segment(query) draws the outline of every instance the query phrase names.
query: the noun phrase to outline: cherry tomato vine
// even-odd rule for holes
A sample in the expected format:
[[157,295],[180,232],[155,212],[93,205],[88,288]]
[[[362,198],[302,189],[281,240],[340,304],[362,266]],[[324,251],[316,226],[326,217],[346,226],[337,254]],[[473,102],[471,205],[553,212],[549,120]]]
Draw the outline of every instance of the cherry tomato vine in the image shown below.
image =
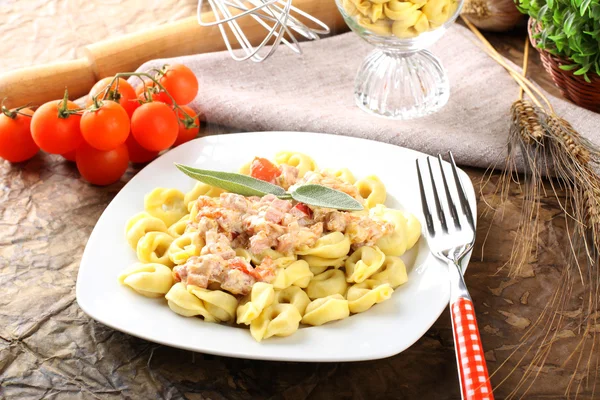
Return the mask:
[[[98,81],[90,91],[84,108],[69,100],[67,89],[62,99],[54,100],[37,107],[26,105],[12,109],[6,107],[3,100],[0,104],[0,158],[15,163],[25,161],[35,156],[40,149],[48,153],[62,155],[65,160],[74,161],[83,178],[92,184],[107,185],[119,180],[126,170],[129,163],[144,163],[152,160],[162,151],[194,139],[200,132],[199,114],[186,105],[194,99],[198,92],[198,82],[192,71],[183,65],[172,64],[142,72],[124,72]],[[142,86],[136,90],[126,78],[138,77]]]

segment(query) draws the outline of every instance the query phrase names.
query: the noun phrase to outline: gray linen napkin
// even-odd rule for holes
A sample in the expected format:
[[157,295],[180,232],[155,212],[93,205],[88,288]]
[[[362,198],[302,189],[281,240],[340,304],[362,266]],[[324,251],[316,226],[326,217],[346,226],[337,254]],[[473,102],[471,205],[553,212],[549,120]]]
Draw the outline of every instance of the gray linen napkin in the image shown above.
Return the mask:
[[[161,66],[165,63],[183,63],[196,72],[200,83],[199,93],[192,105],[205,113],[207,121],[245,131],[305,131],[329,133],[366,138],[390,143],[432,154],[442,153],[451,150],[460,164],[485,168],[503,161],[509,124],[509,109],[518,94],[518,87],[505,70],[486,55],[477,45],[477,40],[468,29],[455,24],[430,50],[438,55],[447,71],[450,81],[451,93],[449,102],[440,112],[420,119],[405,121],[394,121],[366,114],[355,106],[353,91],[355,73],[364,58],[373,48],[351,32],[318,41],[302,44],[304,56],[298,56],[281,47],[270,60],[260,64],[235,62],[224,52],[197,55],[149,62],[141,66],[140,70]],[[596,143],[600,143],[600,115],[586,110],[559,99],[549,96],[558,114],[570,121],[580,133]]]

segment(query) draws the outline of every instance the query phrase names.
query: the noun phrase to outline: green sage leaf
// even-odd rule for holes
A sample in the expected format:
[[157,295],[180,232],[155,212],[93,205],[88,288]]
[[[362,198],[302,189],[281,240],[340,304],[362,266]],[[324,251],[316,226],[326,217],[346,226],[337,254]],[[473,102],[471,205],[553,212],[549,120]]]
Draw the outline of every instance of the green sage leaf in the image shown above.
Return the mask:
[[272,194],[281,197],[285,197],[289,196],[284,189],[276,185],[248,176],[242,174],[208,170],[198,169],[175,163],[178,169],[190,177],[197,180],[212,186],[218,187],[227,191],[245,196],[263,196],[268,194]]
[[354,198],[343,192],[320,185],[310,184],[298,186],[294,191],[291,192],[291,197],[295,200],[302,203],[313,206],[327,208],[350,211],[358,211],[363,210],[363,206]]

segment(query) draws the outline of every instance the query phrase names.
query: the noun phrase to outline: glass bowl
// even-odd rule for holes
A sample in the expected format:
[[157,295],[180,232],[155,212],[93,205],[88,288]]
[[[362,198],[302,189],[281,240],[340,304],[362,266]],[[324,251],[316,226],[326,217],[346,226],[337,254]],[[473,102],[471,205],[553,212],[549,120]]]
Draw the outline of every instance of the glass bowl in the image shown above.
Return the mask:
[[389,0],[336,0],[337,5],[348,26],[363,39],[375,46],[375,50],[368,55],[360,67],[355,80],[355,99],[358,106],[367,112],[385,117],[397,119],[409,119],[421,117],[436,112],[447,103],[449,96],[449,86],[446,74],[440,62],[432,53],[424,49],[439,39],[459,15],[463,0],[413,0],[409,1]]

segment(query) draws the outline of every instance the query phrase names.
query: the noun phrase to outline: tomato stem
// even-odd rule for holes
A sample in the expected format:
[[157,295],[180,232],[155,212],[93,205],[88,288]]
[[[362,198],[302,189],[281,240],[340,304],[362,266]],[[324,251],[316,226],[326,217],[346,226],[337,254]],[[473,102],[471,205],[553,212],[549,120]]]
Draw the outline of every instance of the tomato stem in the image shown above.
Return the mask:
[[[193,118],[188,114],[180,107],[172,96],[157,79],[150,74],[146,72],[134,72],[130,73],[129,72],[125,73],[117,73],[114,77],[109,86],[111,88],[115,81],[122,77],[124,78],[127,77],[135,76],[143,80],[142,77],[146,77],[153,82],[155,86],[158,86],[161,90],[165,92],[172,102],[174,109],[180,110],[184,116],[193,120]],[[145,95],[146,99],[149,98]],[[162,71],[161,74],[165,74]],[[148,88],[144,90],[149,90]]]
[[21,106],[11,110],[7,108],[4,104],[7,98],[8,97],[4,97],[0,103],[0,112],[8,117],[12,119],[14,119],[19,115],[26,116],[31,118],[33,116],[31,115],[26,113],[20,112],[21,110],[26,108],[31,107],[31,103]]
[[58,109],[58,118],[66,119],[70,115],[68,107],[68,89],[65,89],[64,95],[60,105]]
[[168,65],[164,65],[162,69],[153,68],[148,71],[153,72],[151,71],[156,72],[156,74],[161,76],[161,77],[165,75],[165,71],[164,70],[167,66]]

